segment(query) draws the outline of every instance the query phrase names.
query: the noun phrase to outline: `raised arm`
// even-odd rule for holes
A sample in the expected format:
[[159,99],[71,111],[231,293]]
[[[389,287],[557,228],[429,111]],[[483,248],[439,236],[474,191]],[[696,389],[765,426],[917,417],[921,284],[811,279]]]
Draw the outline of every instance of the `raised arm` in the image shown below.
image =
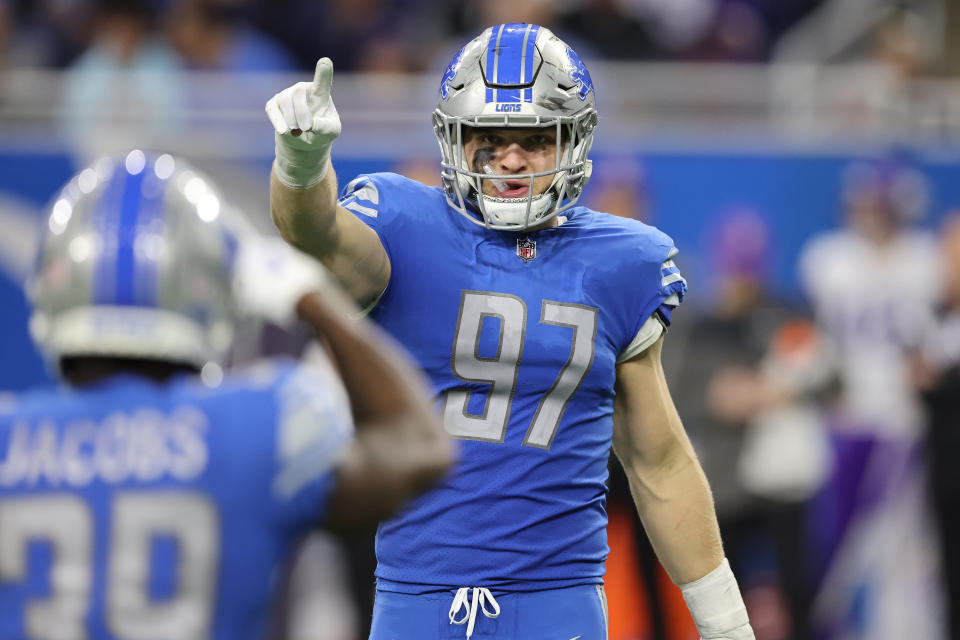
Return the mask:
[[660,359],[662,342],[661,338],[643,352],[617,366],[614,420],[614,450],[626,472],[638,512],[657,555],[671,579],[681,587],[689,609],[704,640],[754,640],[737,583],[725,559],[710,488],[670,396]]
[[437,481],[453,462],[453,444],[443,428],[423,375],[397,344],[371,322],[360,317],[358,308],[334,285],[325,270],[316,261],[277,239],[252,235],[241,240],[236,262],[235,290],[237,303],[247,314],[264,318],[279,326],[290,326],[298,317],[312,327],[331,354],[350,401],[355,429],[353,440],[338,462],[335,486],[325,524],[332,528],[371,525],[395,512],[401,505]]
[[340,372],[351,403],[356,427],[355,441],[338,466],[336,484],[326,525],[334,529],[371,524],[392,514],[408,500],[426,489],[439,479],[453,462],[453,446],[441,423],[429,396],[426,382],[413,363],[390,338],[365,319],[354,319],[356,309],[334,290],[305,295],[296,306],[300,317],[314,328],[325,341]]
[[313,82],[300,82],[278,93],[266,103],[265,110],[275,130],[275,155],[270,184],[270,201],[273,220],[285,240],[321,261],[357,303],[363,307],[375,300],[386,287],[390,276],[390,263],[385,250],[376,233],[343,208],[337,205],[337,178],[331,168],[330,147],[341,131],[340,119],[331,97],[333,67],[328,57],[318,61]]

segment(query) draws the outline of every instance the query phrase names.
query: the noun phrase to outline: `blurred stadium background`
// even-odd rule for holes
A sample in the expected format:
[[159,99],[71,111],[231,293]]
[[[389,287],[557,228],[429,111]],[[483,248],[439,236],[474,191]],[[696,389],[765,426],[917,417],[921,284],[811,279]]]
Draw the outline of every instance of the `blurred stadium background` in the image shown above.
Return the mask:
[[[850,369],[892,366],[868,348],[850,355],[863,361],[847,366],[831,335],[830,302],[821,301],[801,266],[819,237],[850,225],[861,208],[887,221],[894,239],[919,228],[931,242],[916,255],[881,251],[856,264],[891,280],[852,279],[867,290],[853,326],[907,373],[861,391],[869,401],[899,394],[916,406],[949,383],[936,374],[957,364],[941,343],[928,344],[937,310],[950,306],[955,267],[942,228],[960,206],[960,2],[946,0],[0,0],[0,307],[0,391],[52,383],[26,333],[29,308],[22,286],[57,187],[100,154],[138,147],[183,154],[219,181],[228,199],[265,231],[270,231],[267,187],[274,140],[262,106],[274,92],[310,76],[317,56],[329,55],[337,70],[333,92],[345,127],[333,154],[342,182],[363,171],[394,170],[437,185],[439,157],[430,124],[440,73],[458,47],[489,24],[530,20],[550,27],[579,51],[594,76],[601,116],[587,205],[653,223],[674,237],[691,291],[665,349],[672,389],[714,485],[729,555],[735,558],[759,640],[947,638],[949,598],[943,564],[931,506],[959,492],[951,478],[928,481],[927,428],[909,412],[890,429],[836,401],[863,384]],[[612,640],[695,638],[680,601],[654,565],[614,472],[609,577]],[[353,604],[336,579],[320,586],[325,604],[305,604],[298,615],[318,620],[315,638],[355,638],[363,630],[363,603]],[[361,562],[327,549],[335,574],[370,584]],[[909,307],[918,318],[885,333],[886,305]],[[957,436],[934,441],[942,460],[960,449]],[[913,277],[924,295],[901,295],[900,280]],[[782,401],[759,402],[774,385]],[[910,271],[929,258],[931,270]]]

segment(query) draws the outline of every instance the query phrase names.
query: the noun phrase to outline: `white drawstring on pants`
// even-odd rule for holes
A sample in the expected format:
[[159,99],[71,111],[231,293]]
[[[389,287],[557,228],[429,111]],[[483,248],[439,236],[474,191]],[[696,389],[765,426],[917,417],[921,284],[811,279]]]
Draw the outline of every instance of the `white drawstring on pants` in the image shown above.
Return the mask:
[[[500,616],[500,607],[488,588],[478,587],[461,587],[457,591],[449,611],[450,623],[458,625],[467,623],[466,635],[467,639],[471,638],[474,628],[478,606],[485,616],[492,619]],[[458,618],[460,610],[466,608],[462,618]],[[486,608],[487,602],[491,607],[491,611]],[[472,598],[469,603],[470,594],[472,588]]]

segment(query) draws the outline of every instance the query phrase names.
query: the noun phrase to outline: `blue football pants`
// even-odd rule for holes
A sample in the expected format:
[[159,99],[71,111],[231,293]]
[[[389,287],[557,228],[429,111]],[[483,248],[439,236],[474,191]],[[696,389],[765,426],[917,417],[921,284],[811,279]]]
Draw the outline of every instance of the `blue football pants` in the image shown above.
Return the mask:
[[[532,592],[515,592],[491,591],[496,603],[484,602],[482,608],[478,603],[471,640],[607,640],[607,611],[605,594],[601,585],[583,585],[573,587]],[[457,612],[455,619],[464,621],[458,625],[450,621],[451,608],[457,594],[455,590],[416,595],[378,590],[376,594],[370,640],[466,640],[470,607],[474,601],[472,590]],[[484,610],[491,612],[499,606],[499,615],[494,618],[485,615]]]

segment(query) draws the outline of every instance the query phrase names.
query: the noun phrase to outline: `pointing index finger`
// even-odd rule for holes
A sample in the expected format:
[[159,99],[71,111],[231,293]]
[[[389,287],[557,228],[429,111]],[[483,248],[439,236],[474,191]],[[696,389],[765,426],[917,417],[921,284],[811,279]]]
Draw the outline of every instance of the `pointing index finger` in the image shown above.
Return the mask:
[[315,71],[315,74],[311,89],[311,93],[318,97],[328,97],[330,94],[330,89],[332,84],[333,68],[332,61],[327,57],[323,57],[318,60]]

